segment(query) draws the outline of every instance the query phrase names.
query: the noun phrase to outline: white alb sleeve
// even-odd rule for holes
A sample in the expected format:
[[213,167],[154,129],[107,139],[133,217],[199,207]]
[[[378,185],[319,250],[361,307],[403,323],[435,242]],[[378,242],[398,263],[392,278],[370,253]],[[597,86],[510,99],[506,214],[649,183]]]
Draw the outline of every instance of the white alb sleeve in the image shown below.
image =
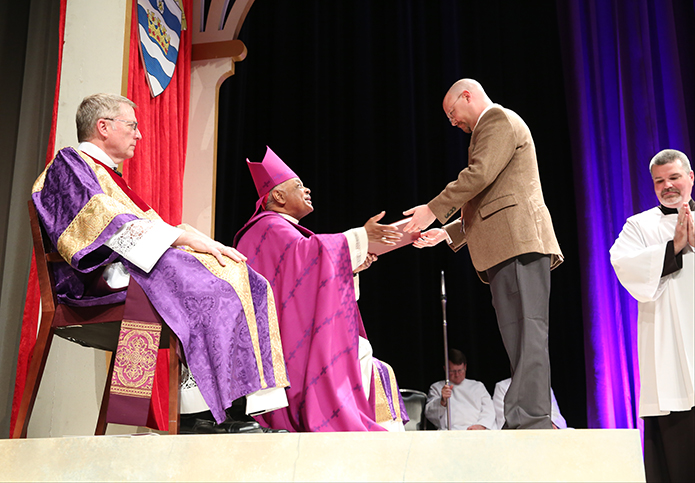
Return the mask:
[[343,233],[346,237],[347,240],[351,258],[352,269],[353,271],[365,261],[368,253],[368,238],[366,230],[363,226],[358,228],[351,229]]
[[618,279],[625,289],[636,299],[640,302],[650,302],[659,298],[666,287],[665,279],[661,277],[667,240],[656,244],[648,244],[638,224],[631,219],[628,219],[617,239],[609,251],[611,263]]

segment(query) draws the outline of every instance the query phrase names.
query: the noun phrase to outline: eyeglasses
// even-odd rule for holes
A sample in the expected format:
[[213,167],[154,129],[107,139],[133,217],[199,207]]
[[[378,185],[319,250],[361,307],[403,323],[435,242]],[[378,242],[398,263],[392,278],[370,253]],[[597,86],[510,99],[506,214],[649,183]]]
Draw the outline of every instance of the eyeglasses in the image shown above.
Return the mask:
[[462,96],[463,92],[456,98],[456,99],[452,105],[450,110],[447,114],[447,117],[452,125],[456,126],[458,122],[458,121],[453,118],[453,111],[458,101]]
[[465,369],[460,369],[456,370],[448,370],[449,374],[455,375],[457,374],[461,374],[465,373]]
[[136,131],[138,126],[138,122],[119,119],[113,118],[104,118],[102,119],[113,121],[121,122],[125,124],[130,127],[132,131]]

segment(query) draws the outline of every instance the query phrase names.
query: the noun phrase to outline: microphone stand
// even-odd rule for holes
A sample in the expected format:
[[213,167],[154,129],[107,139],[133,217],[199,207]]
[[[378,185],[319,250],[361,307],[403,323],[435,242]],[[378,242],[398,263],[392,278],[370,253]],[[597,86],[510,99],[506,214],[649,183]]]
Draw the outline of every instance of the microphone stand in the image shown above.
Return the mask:
[[[448,339],[447,328],[446,307],[447,299],[445,285],[444,271],[442,269],[441,274],[441,298],[443,322],[444,357],[445,379],[445,385],[449,386],[450,380],[449,382],[448,359]],[[451,413],[450,402],[451,398],[450,397],[446,404],[447,414],[447,430],[451,430]]]

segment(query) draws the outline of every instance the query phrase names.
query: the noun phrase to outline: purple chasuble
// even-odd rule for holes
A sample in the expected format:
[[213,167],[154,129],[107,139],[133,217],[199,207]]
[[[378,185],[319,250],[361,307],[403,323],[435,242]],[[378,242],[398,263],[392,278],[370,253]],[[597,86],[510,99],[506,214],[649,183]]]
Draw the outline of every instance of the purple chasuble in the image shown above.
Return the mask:
[[377,424],[374,406],[367,399],[363,388],[358,353],[358,336],[366,337],[355,295],[351,262],[347,240],[343,234],[317,235],[303,227],[290,222],[277,213],[266,211],[254,216],[235,237],[235,246],[248,257],[248,264],[267,278],[275,294],[282,341],[291,386],[287,391],[289,406],[257,417],[260,422],[273,428],[294,431],[384,431],[383,427]]
[[160,219],[154,210],[142,211],[112,179],[107,169],[71,148],[63,148],[35,182],[32,194],[41,222],[53,243],[67,262],[54,272],[60,302],[76,305],[97,305],[124,301],[127,291],[112,293],[92,293],[105,265],[117,261],[124,263],[131,275],[143,289],[153,306],[181,341],[186,361],[208,406],[218,423],[227,418],[224,409],[230,407],[233,400],[261,389],[288,386],[272,295],[267,281],[245,264],[232,262],[222,268],[212,255],[196,253],[188,250],[169,248],[147,274],[104,245],[126,222],[138,219]]

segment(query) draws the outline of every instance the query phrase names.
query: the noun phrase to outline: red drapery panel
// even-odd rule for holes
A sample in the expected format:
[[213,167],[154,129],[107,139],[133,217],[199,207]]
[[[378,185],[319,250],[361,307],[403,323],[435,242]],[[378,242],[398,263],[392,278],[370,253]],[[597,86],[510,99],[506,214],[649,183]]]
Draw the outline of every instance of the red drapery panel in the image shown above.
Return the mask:
[[[130,43],[130,55],[127,97],[138,105],[136,113],[143,138],[138,144],[134,157],[123,165],[124,178],[132,189],[162,216],[169,223],[175,225],[181,223],[182,213],[182,190],[187,142],[190,88],[190,71],[191,39],[190,30],[182,31],[177,64],[172,79],[166,90],[156,98],[152,98],[148,86],[144,67],[139,51],[137,12],[137,2],[133,0],[133,6]],[[184,0],[183,4],[187,20],[192,19],[191,10],[192,0]]]
[[[123,175],[129,186],[170,224],[178,225],[182,218],[182,192],[187,143],[190,85],[191,34],[189,30],[181,32],[177,64],[170,84],[158,97],[152,98],[146,78],[146,72],[140,54],[137,11],[137,1],[133,1],[130,42],[127,97],[138,105],[136,113],[143,138],[138,143],[134,157],[123,164]],[[148,426],[168,430],[168,349],[159,351]],[[191,19],[192,0],[183,0],[186,18]]]

